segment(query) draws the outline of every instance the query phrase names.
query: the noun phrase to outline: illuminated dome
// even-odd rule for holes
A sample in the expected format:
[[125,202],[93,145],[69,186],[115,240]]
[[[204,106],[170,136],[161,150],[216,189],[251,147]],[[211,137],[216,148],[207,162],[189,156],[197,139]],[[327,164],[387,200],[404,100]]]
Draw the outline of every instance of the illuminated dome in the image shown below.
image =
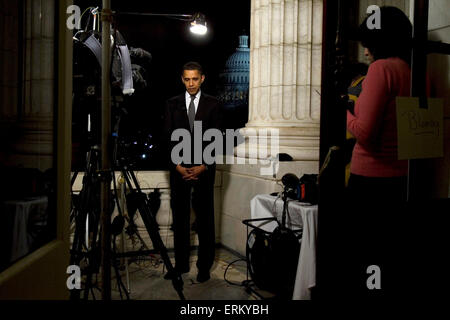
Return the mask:
[[225,65],[227,72],[237,72],[241,71],[245,72],[249,72],[250,60],[249,50],[248,45],[248,36],[244,35],[239,37],[239,42],[240,44],[235,53],[232,54],[228,59]]
[[225,106],[232,106],[248,104],[249,79],[250,57],[250,50],[248,46],[248,35],[241,35],[239,38],[239,46],[236,50],[236,52],[231,55],[226,62],[224,72],[220,74],[220,76],[222,87],[220,91],[219,98]]

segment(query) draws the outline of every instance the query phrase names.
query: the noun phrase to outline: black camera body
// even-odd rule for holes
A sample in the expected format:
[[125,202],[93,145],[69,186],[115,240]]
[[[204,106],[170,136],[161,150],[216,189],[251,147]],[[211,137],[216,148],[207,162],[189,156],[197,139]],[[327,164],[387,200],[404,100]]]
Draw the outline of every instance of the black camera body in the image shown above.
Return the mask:
[[284,191],[289,198],[302,202],[306,202],[312,204],[318,204],[318,174],[304,174],[300,179],[295,175],[291,173],[288,173],[283,176],[281,180],[284,186]]
[[[73,83],[73,131],[73,153],[74,167],[82,168],[86,152],[93,146],[101,143],[101,75],[102,70],[100,34],[95,31],[80,31],[74,38]],[[113,102],[111,111],[112,117],[112,127],[118,129],[119,118],[124,115],[128,115],[128,111],[131,107],[139,104],[136,99],[149,85],[147,72],[153,56],[142,48],[133,48],[122,50],[127,46],[120,33],[115,31],[114,46],[111,67],[111,85]],[[145,161],[155,152],[151,149],[155,144],[149,133],[143,133],[142,137],[129,136],[118,138],[118,153],[124,163],[130,164]],[[128,87],[133,87],[125,94],[123,77],[131,75],[132,81],[128,81]],[[122,126],[127,124],[127,119],[123,119]]]

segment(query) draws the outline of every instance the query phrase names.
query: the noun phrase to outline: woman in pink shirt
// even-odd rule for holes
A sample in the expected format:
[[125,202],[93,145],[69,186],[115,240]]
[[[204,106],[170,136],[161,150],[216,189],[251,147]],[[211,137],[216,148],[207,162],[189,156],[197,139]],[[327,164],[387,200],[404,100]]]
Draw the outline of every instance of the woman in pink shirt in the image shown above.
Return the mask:
[[[339,234],[340,246],[336,251],[340,262],[339,277],[343,278],[341,287],[345,287],[346,295],[358,297],[371,296],[384,296],[392,294],[400,287],[402,272],[400,238],[402,227],[401,203],[406,200],[407,178],[407,161],[397,160],[396,96],[410,96],[410,63],[412,26],[405,14],[396,7],[380,7],[381,29],[368,29],[367,18],[359,28],[360,39],[371,64],[362,85],[362,90],[353,111],[347,111],[347,129],[357,140],[352,155],[348,192],[347,211],[340,216]],[[369,286],[376,285],[368,280],[370,274],[368,266],[379,268],[382,275],[381,290],[368,290]]]
[[410,96],[410,70],[411,40],[412,26],[405,14],[399,9],[392,7],[382,7],[380,11],[381,23],[381,29],[369,29],[367,25],[367,18],[361,25],[359,29],[360,39],[370,63],[367,75],[362,84],[362,92],[355,105],[354,112],[347,111],[347,130],[353,134],[357,141],[353,151],[350,170],[349,191],[351,198],[366,201],[385,199],[395,201],[401,201],[406,200],[407,177],[407,160],[397,160],[396,96]]

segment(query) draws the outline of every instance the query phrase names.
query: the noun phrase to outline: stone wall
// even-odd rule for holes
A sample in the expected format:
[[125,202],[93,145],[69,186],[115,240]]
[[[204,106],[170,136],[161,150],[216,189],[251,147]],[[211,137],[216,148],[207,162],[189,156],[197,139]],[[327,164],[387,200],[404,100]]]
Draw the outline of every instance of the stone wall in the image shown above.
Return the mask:
[[[18,10],[20,1],[9,1],[3,0],[2,7],[5,11],[0,13],[3,20],[1,34],[5,35],[0,42],[0,50],[2,57],[0,61],[2,80],[0,85],[2,93],[0,113],[0,128],[8,134],[7,143],[9,147],[3,157],[3,165],[30,168],[37,168],[43,171],[53,166],[55,86],[55,0],[42,0],[38,1],[30,0],[23,1],[23,13]],[[19,16],[23,16],[22,21]],[[7,37],[5,33],[10,33]]]

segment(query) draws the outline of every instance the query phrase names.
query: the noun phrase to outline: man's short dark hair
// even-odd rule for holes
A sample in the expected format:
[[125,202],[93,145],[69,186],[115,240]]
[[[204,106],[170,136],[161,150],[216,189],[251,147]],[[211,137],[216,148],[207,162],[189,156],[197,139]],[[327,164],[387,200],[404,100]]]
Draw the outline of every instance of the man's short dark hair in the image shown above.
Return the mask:
[[195,70],[199,71],[200,75],[203,75],[203,69],[201,65],[197,62],[192,61],[185,63],[182,70],[182,74],[185,70]]
[[399,9],[395,7],[385,6],[380,8],[380,14],[381,24],[380,29],[368,29],[367,22],[368,16],[359,27],[358,37],[364,47],[368,48],[375,60],[393,57],[399,57],[409,63],[410,61],[412,42],[412,26],[407,16]]

